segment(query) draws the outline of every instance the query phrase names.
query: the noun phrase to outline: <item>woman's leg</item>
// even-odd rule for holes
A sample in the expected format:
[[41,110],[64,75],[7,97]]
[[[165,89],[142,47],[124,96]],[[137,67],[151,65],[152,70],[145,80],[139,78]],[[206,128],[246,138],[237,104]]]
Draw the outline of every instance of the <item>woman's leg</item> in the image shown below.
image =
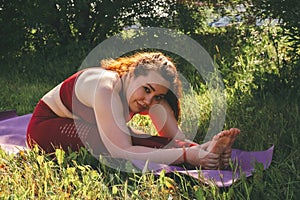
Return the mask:
[[35,144],[42,148],[45,152],[49,153],[54,151],[55,149],[60,147],[66,150],[69,148],[75,151],[76,150],[83,146],[81,140],[76,131],[74,122],[72,119],[62,118],[56,117],[58,118],[51,118],[47,119],[40,117],[33,117],[30,122],[27,133],[27,144],[32,148]]
[[83,121],[75,121],[72,119],[59,117],[54,113],[51,110],[43,101],[40,101],[35,110],[28,126],[27,133],[27,141],[28,145],[32,148],[36,144],[42,148],[46,152],[53,152],[56,148],[60,147],[65,150],[72,149],[70,150],[77,151],[81,147],[87,147],[91,151],[96,154],[103,153],[107,152],[102,142],[96,125],[87,123]]

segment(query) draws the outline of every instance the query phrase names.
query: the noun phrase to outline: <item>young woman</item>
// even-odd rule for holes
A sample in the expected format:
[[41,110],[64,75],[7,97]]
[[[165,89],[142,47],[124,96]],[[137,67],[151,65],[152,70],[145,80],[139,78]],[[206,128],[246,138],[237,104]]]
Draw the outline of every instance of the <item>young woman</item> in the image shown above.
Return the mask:
[[[109,155],[115,158],[148,160],[152,162],[172,164],[187,163],[194,166],[201,166],[207,169],[214,169],[224,165],[228,165],[231,152],[231,146],[235,138],[239,133],[239,129],[231,129],[220,133],[214,137],[212,141],[201,145],[191,142],[185,141],[185,137],[178,125],[180,110],[179,100],[181,87],[176,68],[171,59],[159,52],[137,53],[128,57],[123,57],[116,60],[103,60],[100,67],[95,67],[82,70],[71,76],[42,97],[35,109],[27,130],[27,143],[31,147],[36,144],[49,153],[59,146],[65,149],[78,150],[79,147],[87,147],[94,155]],[[158,133],[159,137],[151,137],[128,126],[127,122],[137,113],[149,115]]]

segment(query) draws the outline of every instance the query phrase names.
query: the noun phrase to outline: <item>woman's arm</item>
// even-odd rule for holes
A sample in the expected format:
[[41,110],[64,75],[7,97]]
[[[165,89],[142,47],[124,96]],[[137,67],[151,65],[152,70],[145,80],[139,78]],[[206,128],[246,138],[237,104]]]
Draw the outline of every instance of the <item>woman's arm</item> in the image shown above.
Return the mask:
[[[79,87],[77,93],[79,96],[81,91],[86,91],[84,87],[90,87],[89,91],[93,94],[85,95],[84,97],[86,105],[90,105],[93,107],[100,136],[106,148],[113,157],[121,158],[131,160],[135,159],[146,160],[153,162],[170,164],[173,163],[184,163],[183,154],[183,148],[165,149],[158,149],[141,146],[133,146],[130,133],[125,120],[124,113],[123,103],[119,95],[119,91],[118,87],[114,87],[117,80],[113,74],[103,74],[99,80],[95,79],[94,85],[95,83],[94,89],[91,89],[92,84],[91,75],[87,85],[85,81],[81,81],[80,89]],[[187,162],[194,165],[200,165],[204,161],[206,166],[215,165],[216,159],[209,157],[212,155],[208,153],[207,159],[200,159],[199,155],[199,149],[195,148],[186,148]]]
[[[182,148],[162,149],[158,149],[141,146],[133,146],[131,140],[129,129],[126,125],[124,117],[122,117],[123,111],[123,105],[117,93],[113,93],[106,89],[98,89],[97,91],[101,93],[101,97],[96,95],[94,104],[96,112],[96,117],[101,138],[107,149],[113,157],[131,160],[135,159],[144,160],[148,160],[151,162],[170,164],[172,163],[176,164],[185,162],[184,161],[183,155],[184,149]],[[199,166],[201,165],[206,168],[214,168],[218,166],[219,156],[202,150],[202,149],[197,146],[186,148],[186,162],[195,166]]]
[[172,138],[179,140],[184,140],[185,136],[182,132],[174,115],[173,111],[167,102],[167,101],[164,100],[160,102],[160,104],[153,105],[150,109],[149,114],[152,121],[159,135],[162,136]]
[[141,146],[133,146],[132,144],[130,132],[125,122],[123,104],[119,95],[118,90],[113,87],[109,84],[106,85],[100,82],[96,90],[95,91],[93,105],[100,136],[106,148],[113,157],[114,157],[132,160],[133,159],[148,160],[153,162],[166,163],[170,164],[184,162],[182,157],[183,151],[181,148],[175,149],[157,149]]

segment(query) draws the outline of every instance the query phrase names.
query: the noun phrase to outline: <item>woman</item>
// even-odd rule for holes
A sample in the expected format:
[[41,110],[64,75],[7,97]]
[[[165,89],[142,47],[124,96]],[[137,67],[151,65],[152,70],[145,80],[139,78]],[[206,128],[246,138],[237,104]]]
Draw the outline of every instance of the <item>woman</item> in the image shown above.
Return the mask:
[[[221,132],[213,138],[213,142],[209,142],[201,145],[191,142],[186,142],[177,122],[180,114],[180,108],[178,98],[180,94],[180,83],[175,66],[170,59],[159,52],[138,53],[128,57],[123,57],[116,60],[103,60],[100,67],[89,68],[78,72],[64,81],[49,92],[41,99],[35,109],[27,131],[27,143],[31,148],[35,143],[47,152],[51,152],[57,147],[75,150],[83,146],[89,148],[91,152],[97,155],[107,154],[115,158],[148,160],[154,162],[171,164],[188,163],[194,166],[201,166],[208,169],[214,169],[223,165],[227,166],[231,151],[231,145],[239,132],[238,128]],[[145,137],[144,133],[127,126],[127,122],[137,113],[144,114],[149,114],[157,130],[159,137]]]

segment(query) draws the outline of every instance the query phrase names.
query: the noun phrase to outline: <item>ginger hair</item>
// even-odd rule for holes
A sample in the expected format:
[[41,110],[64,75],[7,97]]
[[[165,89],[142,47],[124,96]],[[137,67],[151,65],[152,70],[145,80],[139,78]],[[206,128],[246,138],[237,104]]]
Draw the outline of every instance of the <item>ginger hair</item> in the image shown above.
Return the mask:
[[181,96],[181,82],[178,76],[177,70],[171,58],[166,56],[160,52],[144,52],[140,53],[136,53],[133,55],[125,57],[121,57],[115,60],[111,59],[101,61],[101,67],[105,68],[105,69],[117,72],[120,77],[127,74],[136,76],[145,75],[151,70],[157,71],[161,74],[163,78],[170,82],[170,87],[165,97],[165,98],[171,107],[174,113],[175,118],[179,121],[180,111],[180,104],[179,99]]

